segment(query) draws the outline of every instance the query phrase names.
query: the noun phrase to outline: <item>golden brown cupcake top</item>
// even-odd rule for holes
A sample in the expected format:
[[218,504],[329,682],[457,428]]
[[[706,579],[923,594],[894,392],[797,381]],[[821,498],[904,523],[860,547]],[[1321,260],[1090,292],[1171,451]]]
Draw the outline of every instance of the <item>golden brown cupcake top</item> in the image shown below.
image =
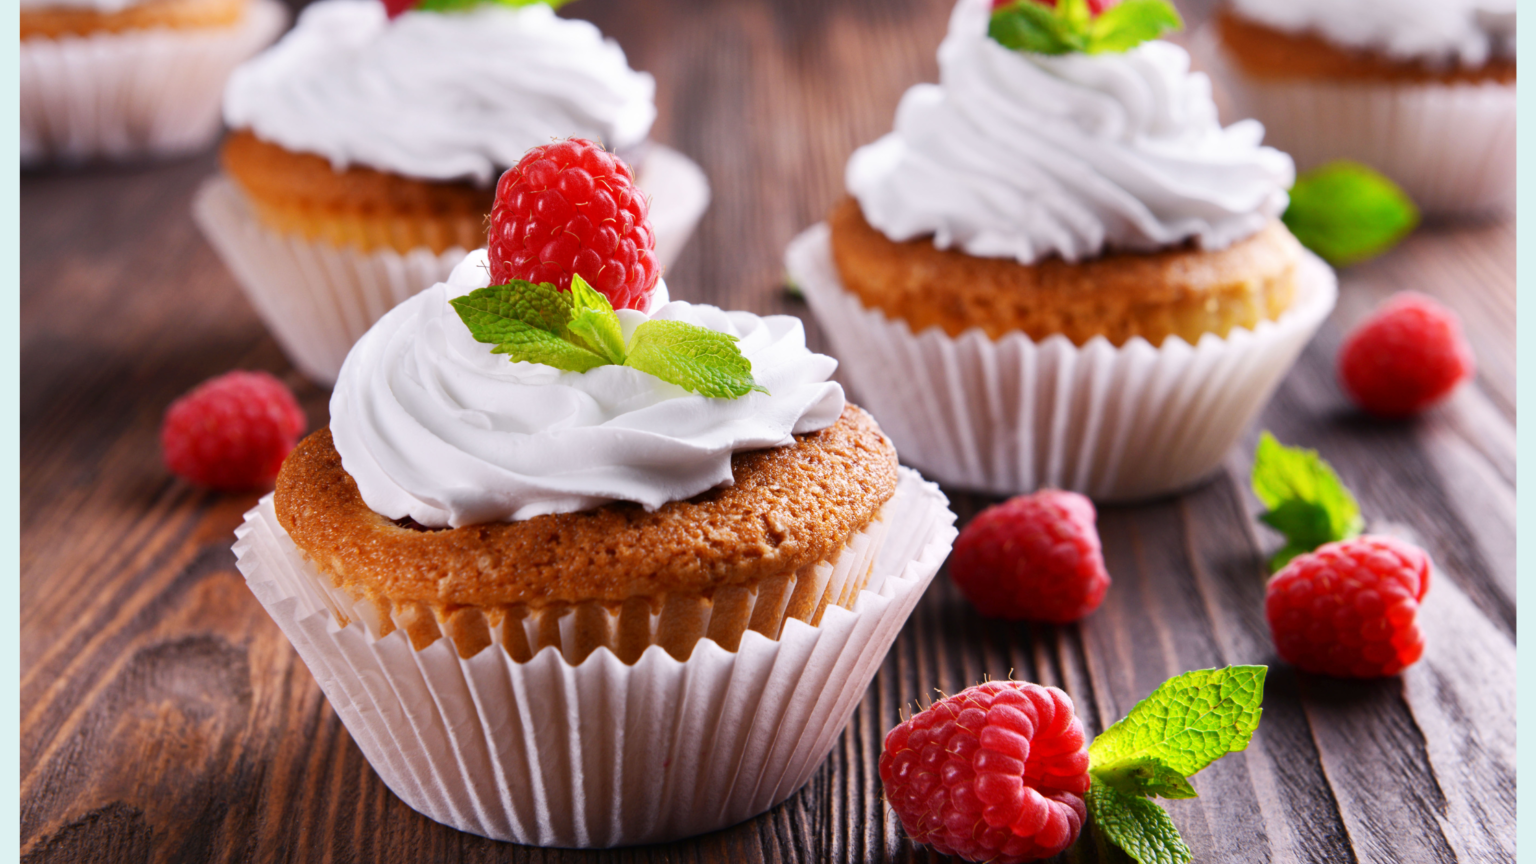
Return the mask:
[[866,306],[907,322],[914,333],[936,326],[953,337],[978,327],[994,340],[1018,331],[1037,341],[1060,333],[1079,346],[1099,335],[1118,346],[1138,335],[1157,345],[1173,334],[1193,343],[1208,331],[1224,337],[1233,326],[1252,327],[1261,320],[1278,318],[1292,302],[1300,246],[1281,223],[1273,221],[1256,234],[1219,251],[1203,251],[1187,246],[1151,253],[1109,253],[1079,263],[1050,258],[1026,266],[1011,258],[985,258],[934,247],[932,236],[896,243],[866,222],[857,200],[845,197],[829,216],[833,257],[845,287]]
[[715,589],[784,574],[835,556],[850,536],[867,525],[894,494],[898,477],[895,451],[867,413],[850,404],[834,426],[796,438],[794,445],[739,453],[731,459],[735,483],[649,512],[633,503],[614,503],[583,512],[540,516],[524,521],[435,530],[400,524],[370,510],[342,465],[327,428],[308,436],[287,459],[278,478],[274,504],[279,521],[300,549],[353,596],[444,606],[541,606],[594,600],[617,604],[634,597],[657,597],[674,592],[710,593]]
[[97,33],[114,33],[155,28],[186,29],[231,27],[239,22],[246,9],[247,0],[150,0],[114,11],[66,6],[22,8],[20,15],[20,39],[41,38],[55,39],[65,36],[87,36]]
[[1433,65],[1419,61],[1404,61],[1369,51],[1341,47],[1316,34],[1284,32],[1244,18],[1224,8],[1217,16],[1218,32],[1229,56],[1248,74],[1262,78],[1302,78],[1410,83],[1513,83],[1516,78],[1516,64],[1514,58],[1494,57],[1481,66]]

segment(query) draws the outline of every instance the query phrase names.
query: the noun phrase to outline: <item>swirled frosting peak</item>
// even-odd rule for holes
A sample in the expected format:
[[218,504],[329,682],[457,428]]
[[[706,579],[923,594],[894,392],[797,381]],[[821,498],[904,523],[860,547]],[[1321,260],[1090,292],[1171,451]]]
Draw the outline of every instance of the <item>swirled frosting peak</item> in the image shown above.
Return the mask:
[[485,251],[472,252],[445,283],[439,283],[393,309],[361,338],[346,358],[330,403],[332,439],[367,506],[392,520],[407,517],[429,527],[459,526],[589,509],[613,501],[632,501],[652,509],[732,482],[731,456],[734,452],[789,444],[793,435],[825,428],[835,422],[845,406],[841,385],[828,381],[837,361],[806,349],[801,321],[791,316],[763,316],[679,302],[665,304],[651,314],[618,310],[627,337],[646,317],[684,321],[735,335],[757,382],[769,390],[735,399],[707,399],[630,367],[609,365],[576,374],[533,363],[514,363],[473,338],[448,301],[489,283]]
[[455,12],[408,11],[391,22],[379,0],[321,0],[303,10],[295,27],[277,45],[235,70],[225,90],[225,123],[291,150],[322,155],[339,169],[355,164],[413,177],[440,180],[467,178],[486,185],[531,148],[556,138],[579,137],[597,140],[613,151],[631,147],[646,139],[655,116],[653,78],[629,67],[622,49],[588,22],[561,18],[543,2],[516,9],[492,2]]
[[932,235],[938,248],[957,248],[981,257],[1012,257],[1026,264],[1053,255],[1076,261],[1108,250],[1155,250],[1194,240],[1201,248],[1218,249],[1252,234],[1285,209],[1295,169],[1289,156],[1260,144],[1264,130],[1255,120],[1220,126],[1206,75],[1191,72],[1185,50],[1162,41],[1147,42],[1124,53],[1041,55],[1010,50],[989,37],[990,0],[959,0],[939,52],[940,84],[916,84],[901,99],[893,132],[855,152],[848,165],[846,183],[870,223],[895,241]]

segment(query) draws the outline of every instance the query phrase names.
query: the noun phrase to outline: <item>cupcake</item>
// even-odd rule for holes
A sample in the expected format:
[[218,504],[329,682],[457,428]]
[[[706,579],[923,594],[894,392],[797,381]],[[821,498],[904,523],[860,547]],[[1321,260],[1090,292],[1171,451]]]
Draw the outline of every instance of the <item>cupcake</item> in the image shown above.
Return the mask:
[[20,153],[22,164],[176,156],[208,147],[219,132],[219,102],[223,84],[233,68],[271,41],[288,21],[285,9],[277,0],[22,0],[20,14]]
[[895,451],[869,414],[845,402],[832,359],[807,350],[800,320],[670,301],[647,312],[614,306],[577,273],[569,290],[517,280],[492,287],[495,260],[476,250],[440,282],[387,312],[349,352],[332,396],[330,426],[304,440],[284,464],[274,491],[247,514],[234,549],[250,588],[292,642],[376,772],[407,804],[437,821],[487,837],[543,846],[605,847],[667,840],[722,828],[767,810],[803,786],[831,748],[902,624],[951,548],[954,517],[939,489],[897,463]]
[[323,0],[304,9],[294,29],[275,46],[235,71],[225,93],[224,114],[231,131],[221,151],[224,173],[204,186],[195,207],[198,220],[295,366],[319,383],[332,384],[349,347],[391,307],[445,277],[468,250],[483,246],[495,178],[531,147],[572,136],[598,140],[638,166],[638,181],[650,204],[656,254],[663,265],[675,258],[708,201],[708,185],[698,167],[676,152],[647,141],[655,114],[653,78],[629,67],[622,49],[588,22],[561,18],[543,2],[515,8],[490,1],[448,11],[407,10],[392,19],[376,0]]
[[1231,0],[1196,40],[1202,62],[1217,75],[1236,113],[1261,119],[1270,131],[1270,142],[1290,152],[1303,170],[1343,157],[1368,164],[1396,181],[1422,209],[1433,214],[1481,211],[1513,204],[1515,161],[1515,2],[1511,0],[1295,0],[1279,3],[1262,0]]
[[[1190,72],[1185,50],[1164,41],[1141,41],[1132,47],[1096,45],[1088,36],[1059,46],[1036,40],[1018,48],[1019,3],[993,10],[988,0],[960,0],[939,51],[940,83],[915,85],[901,99],[893,132],[854,153],[846,169],[849,197],[788,247],[787,263],[841,360],[849,384],[878,417],[906,461],[939,481],[998,494],[1014,494],[1052,485],[1108,500],[1144,498],[1192,486],[1213,472],[1332,306],[1336,287],[1329,267],[1301,247],[1279,221],[1294,172],[1288,156],[1260,144],[1264,128],[1252,121],[1220,126],[1205,75]],[[1101,15],[1143,14],[1149,4],[1128,4]],[[1093,32],[1124,32],[1113,18]]]

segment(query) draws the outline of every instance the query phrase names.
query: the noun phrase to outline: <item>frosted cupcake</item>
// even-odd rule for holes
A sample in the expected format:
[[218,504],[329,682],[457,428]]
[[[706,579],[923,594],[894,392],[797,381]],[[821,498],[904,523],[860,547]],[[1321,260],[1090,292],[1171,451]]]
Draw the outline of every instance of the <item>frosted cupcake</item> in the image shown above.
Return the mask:
[[434,820],[484,836],[537,845],[600,847],[662,841],[722,828],[774,807],[805,783],[835,741],[902,624],[951,548],[954,517],[938,489],[897,464],[895,451],[870,416],[845,401],[830,358],[807,350],[800,321],[668,301],[645,312],[620,306],[576,273],[567,289],[515,279],[493,286],[500,263],[477,250],[441,282],[389,311],[350,351],[332,396],[330,426],[304,440],[284,464],[275,492],[247,514],[234,550],[249,586],[293,643],[371,764],[397,796]]
[[287,21],[283,5],[271,0],[22,0],[20,12],[20,153],[22,164],[177,156],[209,147],[219,130],[219,103],[223,85],[232,69],[271,41]]
[[560,18],[544,3],[514,7],[488,2],[450,11],[408,10],[391,20],[375,0],[324,0],[305,9],[296,26],[279,44],[236,71],[226,92],[225,118],[232,131],[223,148],[224,175],[210,182],[195,205],[199,221],[296,367],[322,384],[334,381],[349,346],[390,307],[445,277],[466,251],[483,245],[495,178],[531,147],[572,136],[596,140],[631,160],[650,203],[656,253],[663,266],[676,256],[708,201],[708,186],[697,166],[674,151],[646,142],[655,114],[652,77],[629,67],[622,49],[587,22]]
[[[940,481],[1005,495],[1052,485],[1108,499],[1144,498],[1190,486],[1212,473],[1333,304],[1335,288],[1329,268],[1300,247],[1279,221],[1294,173],[1288,156],[1260,144],[1263,128],[1253,121],[1220,127],[1205,76],[1190,72],[1188,55],[1172,43],[1144,40],[1178,17],[1148,21],[1130,45],[1021,41],[1018,4],[993,10],[987,0],[960,0],[939,53],[940,83],[910,88],[899,105],[894,132],[854,153],[847,170],[848,199],[789,246],[786,263],[827,333],[854,390],[877,415],[907,462]],[[1116,20],[1147,5],[1104,11],[1103,33],[1127,32]]]
[[1232,0],[1196,41],[1205,63],[1218,73],[1236,114],[1265,121],[1272,143],[1290,152],[1303,170],[1341,157],[1363,162],[1394,179],[1425,212],[1477,212],[1513,202],[1515,159],[1515,0],[1293,0],[1281,4],[1259,0]]

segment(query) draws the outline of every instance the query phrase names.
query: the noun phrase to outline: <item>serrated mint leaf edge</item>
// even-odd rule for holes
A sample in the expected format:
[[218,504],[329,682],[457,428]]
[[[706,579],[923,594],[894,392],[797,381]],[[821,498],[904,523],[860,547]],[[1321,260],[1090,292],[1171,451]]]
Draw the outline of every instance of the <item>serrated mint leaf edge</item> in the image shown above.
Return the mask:
[[[1261,665],[1231,665],[1210,669],[1192,670],[1169,678],[1136,704],[1126,715],[1094,739],[1089,748],[1090,772],[1149,757],[1157,759],[1175,770],[1183,770],[1172,762],[1179,757],[1194,755],[1194,761],[1204,760],[1183,775],[1192,776],[1227,753],[1245,751],[1262,717],[1263,689],[1269,667]],[[1238,704],[1239,721],[1246,714],[1252,714],[1252,724],[1235,726],[1237,732],[1221,752],[1212,754],[1184,749],[1172,749],[1170,742],[1183,735],[1198,730],[1186,720],[1183,729],[1147,745],[1126,744],[1126,752],[1114,752],[1120,745],[1120,740],[1131,741],[1135,729],[1144,728],[1149,724],[1139,721],[1141,715],[1154,712],[1177,693],[1189,690],[1178,683],[1200,674],[1217,680],[1215,686],[1220,687],[1229,682],[1238,685],[1237,675],[1248,675],[1254,679],[1254,701],[1250,704]],[[1210,716],[1208,710],[1199,717]]]
[[[1167,811],[1150,799],[1123,794],[1094,781],[1085,797],[1085,803],[1095,829],[1107,840],[1120,848],[1140,864],[1189,864],[1193,859],[1192,853],[1184,842]],[[1128,822],[1137,829],[1134,835],[1124,829]]]
[[[1285,560],[1310,551],[1326,543],[1353,538],[1363,532],[1364,520],[1357,500],[1330,464],[1313,449],[1283,444],[1267,430],[1262,430],[1256,450],[1250,481],[1255,495],[1268,509],[1259,518],[1286,537]],[[1288,501],[1298,501],[1318,507],[1327,515],[1329,526],[1327,540],[1310,545],[1313,536],[1299,537],[1287,532],[1267,519],[1268,514],[1279,512]],[[1299,489],[1297,479],[1304,479],[1310,489]]]
[[[751,361],[734,345],[740,339],[729,334],[685,322],[650,320],[639,325],[631,336],[627,365],[695,393],[713,398],[738,398],[754,391],[768,393],[753,379]],[[699,357],[688,355],[667,345],[661,334],[668,331],[688,333],[700,340],[717,344],[734,352],[734,357],[728,357],[725,364],[701,363]],[[691,365],[715,366],[722,378],[716,381],[720,389],[711,386],[707,376],[682,376],[674,374],[675,367],[687,368]],[[729,368],[728,363],[740,360],[739,368]]]

